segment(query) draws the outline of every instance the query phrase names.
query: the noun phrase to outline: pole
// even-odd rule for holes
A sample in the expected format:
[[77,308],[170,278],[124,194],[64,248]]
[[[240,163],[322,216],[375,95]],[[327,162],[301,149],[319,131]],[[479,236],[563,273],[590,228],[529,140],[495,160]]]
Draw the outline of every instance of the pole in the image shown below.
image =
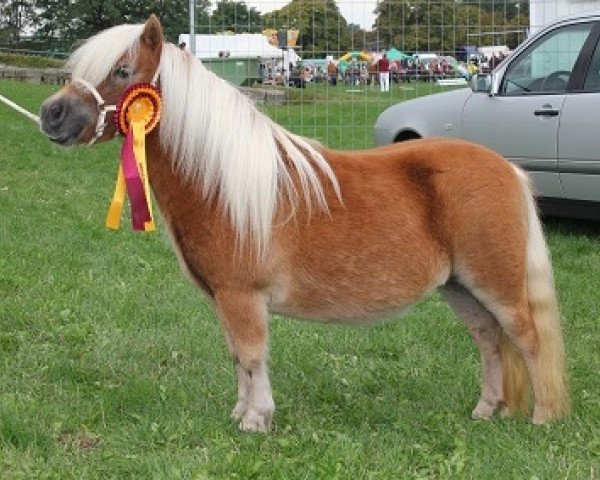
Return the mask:
[[189,0],[189,37],[190,43],[189,45],[190,51],[195,58],[196,55],[196,49],[195,26],[195,0]]

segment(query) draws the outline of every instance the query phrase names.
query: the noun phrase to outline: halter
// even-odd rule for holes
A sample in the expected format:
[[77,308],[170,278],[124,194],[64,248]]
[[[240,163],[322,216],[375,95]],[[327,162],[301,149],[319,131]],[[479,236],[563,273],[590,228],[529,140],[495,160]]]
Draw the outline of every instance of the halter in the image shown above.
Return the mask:
[[[93,144],[102,136],[107,125],[106,116],[108,112],[116,112],[116,105],[107,105],[104,99],[93,85],[87,81],[81,78],[74,78],[71,82],[81,86],[93,95],[96,101],[98,110],[98,116],[93,138],[88,142],[88,146]],[[159,69],[157,69],[151,82],[152,85],[156,85],[159,74]]]

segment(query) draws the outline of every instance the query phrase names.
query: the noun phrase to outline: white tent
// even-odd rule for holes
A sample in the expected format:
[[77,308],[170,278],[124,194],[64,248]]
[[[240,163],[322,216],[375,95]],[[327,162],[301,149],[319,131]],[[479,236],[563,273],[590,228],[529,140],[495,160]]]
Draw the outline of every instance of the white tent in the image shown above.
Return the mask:
[[500,53],[507,55],[510,53],[510,49],[505,45],[499,45],[497,46],[486,46],[478,47],[477,52],[484,55],[486,58],[490,59],[491,57]]
[[[265,36],[261,34],[245,34],[225,35],[215,35],[199,34],[195,36],[196,48],[196,57],[202,59],[210,59],[219,58],[225,56],[235,58],[281,59],[285,56],[287,61],[295,64],[300,58],[291,48],[284,51],[270,44]],[[185,42],[188,49],[190,45],[189,34],[181,34],[179,37],[179,43]]]

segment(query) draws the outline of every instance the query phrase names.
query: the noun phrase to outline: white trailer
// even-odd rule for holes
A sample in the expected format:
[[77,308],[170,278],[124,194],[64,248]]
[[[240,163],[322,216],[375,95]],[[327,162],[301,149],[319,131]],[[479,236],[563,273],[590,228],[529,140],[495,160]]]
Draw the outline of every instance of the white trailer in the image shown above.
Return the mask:
[[600,10],[600,2],[597,0],[530,0],[530,35],[534,34],[547,24],[561,17],[581,12],[595,10]]

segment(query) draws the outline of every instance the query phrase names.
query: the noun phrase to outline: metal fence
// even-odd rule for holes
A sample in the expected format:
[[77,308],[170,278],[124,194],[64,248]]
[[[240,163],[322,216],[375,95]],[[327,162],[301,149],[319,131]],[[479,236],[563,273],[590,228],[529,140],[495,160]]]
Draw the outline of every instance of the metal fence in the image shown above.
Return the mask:
[[[474,73],[490,71],[529,35],[551,20],[566,14],[600,7],[597,1],[581,0],[279,0],[213,1],[210,10],[200,8],[202,1],[198,0],[193,21],[194,37],[183,26],[179,36],[172,32],[170,40],[193,52],[211,70],[235,84],[266,89],[282,89],[287,91],[288,101],[284,107],[265,107],[280,123],[303,134],[315,137],[333,146],[354,148],[371,144],[372,129],[376,116],[389,105],[422,95],[463,87]],[[67,53],[26,39],[14,48],[23,52],[61,57]],[[388,76],[381,77],[382,70],[389,71]]]
[[[212,69],[234,83],[258,85],[262,88],[287,88],[290,100],[284,108],[270,109],[278,122],[305,135],[315,137],[332,146],[354,148],[371,145],[373,124],[377,115],[389,105],[418,96],[466,86],[468,80],[475,72],[488,72],[526,38],[530,27],[530,1],[488,0],[295,0],[291,2],[264,0],[218,7],[207,23],[195,22],[196,37],[183,34],[178,40],[184,48],[190,49]],[[379,73],[388,71],[389,84]],[[252,14],[251,9],[261,14],[260,18]]]

